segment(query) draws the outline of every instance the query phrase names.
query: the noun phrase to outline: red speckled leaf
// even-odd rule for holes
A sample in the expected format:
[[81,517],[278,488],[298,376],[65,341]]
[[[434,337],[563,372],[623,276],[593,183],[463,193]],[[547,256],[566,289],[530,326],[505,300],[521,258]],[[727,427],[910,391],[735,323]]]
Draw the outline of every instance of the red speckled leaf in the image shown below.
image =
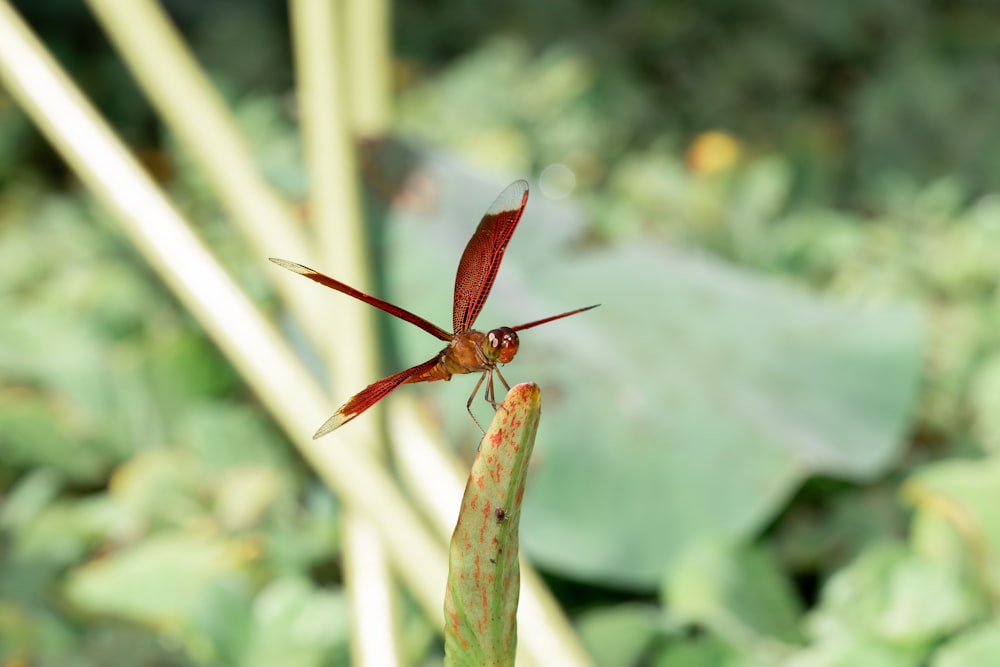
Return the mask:
[[466,487],[459,519],[451,540],[448,585],[445,603],[445,665],[513,665],[516,646],[516,615],[520,578],[518,562],[518,530],[525,479],[540,415],[540,390],[534,383],[516,385],[508,394],[483,439]]

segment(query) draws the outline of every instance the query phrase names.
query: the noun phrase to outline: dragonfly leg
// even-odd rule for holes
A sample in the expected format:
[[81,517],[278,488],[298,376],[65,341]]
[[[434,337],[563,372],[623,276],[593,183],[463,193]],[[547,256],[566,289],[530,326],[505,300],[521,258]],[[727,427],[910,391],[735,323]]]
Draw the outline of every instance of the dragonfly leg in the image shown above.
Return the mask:
[[502,375],[498,367],[494,369],[501,382],[505,388],[508,392],[510,391],[510,387]]
[[494,368],[487,372],[490,374],[487,389],[486,400],[495,410],[503,406],[501,402],[496,401],[493,380],[493,373],[494,371],[507,391],[511,389],[498,368]]
[[[485,435],[485,431],[478,420],[473,413],[471,409],[471,405],[479,389],[486,377],[489,371],[484,371],[471,393],[467,403],[467,410],[474,422],[482,433]],[[487,392],[489,392],[489,384],[487,387]],[[491,381],[492,383],[492,376]]]

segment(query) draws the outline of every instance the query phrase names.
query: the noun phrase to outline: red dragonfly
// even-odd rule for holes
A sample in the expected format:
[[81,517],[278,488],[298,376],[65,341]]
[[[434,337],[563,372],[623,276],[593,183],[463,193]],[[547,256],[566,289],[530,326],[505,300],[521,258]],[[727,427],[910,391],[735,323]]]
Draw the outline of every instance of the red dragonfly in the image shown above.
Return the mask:
[[510,387],[496,366],[512,361],[520,345],[517,332],[592,309],[596,304],[513,327],[501,327],[485,333],[471,329],[490,292],[506,249],[525,208],[528,196],[528,183],[518,179],[504,190],[486,212],[464,251],[459,264],[455,284],[453,308],[453,333],[449,333],[414,313],[362,292],[308,267],[282,259],[269,258],[276,264],[328,287],[348,295],[413,324],[449,345],[427,361],[373,383],[351,398],[317,430],[313,438],[322,437],[357,417],[402,384],[450,379],[453,374],[482,373],[467,402],[467,410],[482,432],[482,427],[471,411],[471,404],[481,385],[486,381],[485,400],[496,409],[493,381],[494,372],[508,391]]

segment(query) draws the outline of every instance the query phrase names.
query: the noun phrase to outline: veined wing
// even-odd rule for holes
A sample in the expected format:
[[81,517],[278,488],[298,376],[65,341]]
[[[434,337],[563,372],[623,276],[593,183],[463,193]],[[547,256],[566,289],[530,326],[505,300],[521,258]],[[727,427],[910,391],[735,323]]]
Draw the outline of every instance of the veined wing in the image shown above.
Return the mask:
[[453,321],[454,333],[462,333],[471,329],[481,311],[490,292],[507,246],[522,215],[528,198],[528,182],[519,179],[506,188],[496,199],[483,217],[463,253],[457,271],[454,296]]
[[316,282],[357,299],[395,316],[420,328],[443,341],[450,341],[451,335],[427,320],[407,310],[362,292],[324,274],[308,267],[291,261],[275,258],[268,258],[275,264],[306,277]]
[[390,376],[373,383],[351,398],[314,433],[313,439],[317,439],[329,433],[350,421],[367,410],[413,376],[427,371],[438,363],[438,355],[432,359]]

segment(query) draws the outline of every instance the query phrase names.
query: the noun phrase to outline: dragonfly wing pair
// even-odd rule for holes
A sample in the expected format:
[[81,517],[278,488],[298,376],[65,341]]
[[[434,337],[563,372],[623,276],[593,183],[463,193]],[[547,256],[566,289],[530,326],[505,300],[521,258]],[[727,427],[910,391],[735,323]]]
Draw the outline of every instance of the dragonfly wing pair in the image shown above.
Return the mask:
[[[497,364],[509,362],[517,348],[517,336],[513,333],[597,307],[589,306],[514,327],[494,330],[485,336],[476,332],[472,328],[491,290],[507,247],[526,206],[528,195],[528,183],[521,179],[507,187],[490,206],[463,252],[456,275],[453,308],[453,330],[451,334],[412,312],[362,292],[313,269],[287,260],[271,258],[272,262],[330,288],[353,297],[410,323],[450,345],[432,359],[373,383],[349,399],[313,436],[318,439],[352,420],[404,383],[449,379],[453,373],[483,372],[473,396],[488,375],[488,393],[492,386],[492,375]],[[508,350],[491,347],[495,340],[500,345],[502,330],[511,332],[504,340]]]

